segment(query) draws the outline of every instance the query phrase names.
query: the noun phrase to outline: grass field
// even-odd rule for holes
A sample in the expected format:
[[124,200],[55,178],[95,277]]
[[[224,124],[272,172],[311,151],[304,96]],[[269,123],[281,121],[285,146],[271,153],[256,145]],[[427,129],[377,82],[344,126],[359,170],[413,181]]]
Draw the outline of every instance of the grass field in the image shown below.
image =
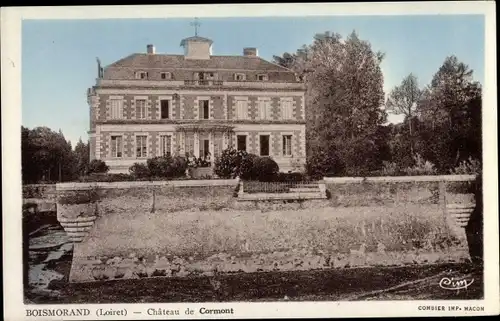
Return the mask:
[[262,212],[258,211],[225,211],[179,212],[172,213],[159,211],[151,214],[147,207],[119,208],[112,212],[106,213],[97,220],[88,240],[79,245],[79,252],[92,256],[129,256],[132,252],[139,256],[146,256],[160,253],[164,255],[195,256],[202,259],[217,253],[229,253],[237,256],[252,253],[269,253],[277,251],[286,251],[299,250],[346,253],[360,248],[361,244],[365,243],[367,252],[376,251],[382,244],[386,251],[397,251],[417,249],[425,249],[429,250],[442,249],[458,244],[460,240],[452,234],[448,233],[441,209],[436,205],[408,205],[393,207],[382,206],[378,207],[323,208],[311,210],[279,211]]

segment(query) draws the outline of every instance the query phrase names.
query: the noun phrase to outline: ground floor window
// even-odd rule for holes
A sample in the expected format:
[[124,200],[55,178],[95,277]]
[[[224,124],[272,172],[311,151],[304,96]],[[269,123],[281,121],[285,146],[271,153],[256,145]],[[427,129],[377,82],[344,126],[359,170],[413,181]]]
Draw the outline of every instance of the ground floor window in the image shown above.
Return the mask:
[[269,135],[260,135],[260,156],[269,156],[269,152],[270,148],[269,147]]
[[160,137],[160,155],[164,157],[167,156],[171,156],[171,135],[163,135],[161,136]]
[[123,151],[122,136],[111,136],[111,156],[114,157],[119,158],[123,156]]
[[237,150],[241,150],[245,151],[247,150],[246,143],[246,135],[237,135]]
[[283,141],[282,148],[283,156],[291,156],[292,154],[292,135],[283,135]]
[[141,136],[136,136],[136,157],[141,158],[146,158],[147,156],[147,136]]

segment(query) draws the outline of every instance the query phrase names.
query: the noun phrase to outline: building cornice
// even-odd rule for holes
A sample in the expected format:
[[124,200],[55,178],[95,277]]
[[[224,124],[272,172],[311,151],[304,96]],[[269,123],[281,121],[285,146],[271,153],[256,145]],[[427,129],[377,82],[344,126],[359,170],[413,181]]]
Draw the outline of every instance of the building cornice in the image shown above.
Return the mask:
[[106,124],[122,124],[126,125],[131,124],[164,124],[187,125],[220,125],[229,126],[237,124],[260,124],[264,125],[269,124],[304,124],[307,122],[304,120],[229,120],[172,120],[168,119],[144,120],[139,120],[133,119],[129,120],[125,120],[103,120],[94,122],[99,125]]

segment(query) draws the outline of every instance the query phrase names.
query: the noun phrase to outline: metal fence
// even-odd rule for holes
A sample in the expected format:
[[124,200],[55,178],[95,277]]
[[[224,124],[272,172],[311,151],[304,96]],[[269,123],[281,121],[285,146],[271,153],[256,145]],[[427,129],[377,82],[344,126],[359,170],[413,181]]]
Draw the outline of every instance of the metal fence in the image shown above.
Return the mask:
[[283,193],[306,192],[317,192],[320,190],[319,187],[318,182],[310,181],[288,182],[271,182],[249,181],[243,181],[241,188],[244,193]]

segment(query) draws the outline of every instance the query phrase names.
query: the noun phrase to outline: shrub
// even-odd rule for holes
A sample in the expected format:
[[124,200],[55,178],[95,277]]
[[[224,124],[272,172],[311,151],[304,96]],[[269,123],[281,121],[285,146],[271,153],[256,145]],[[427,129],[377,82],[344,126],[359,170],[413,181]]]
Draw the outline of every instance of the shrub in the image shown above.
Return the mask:
[[149,177],[152,175],[151,174],[148,167],[144,164],[140,163],[134,163],[129,169],[130,174],[135,178],[144,178]]
[[104,161],[96,159],[93,159],[89,164],[87,173],[107,173],[109,169],[109,168]]
[[481,173],[482,167],[481,162],[478,160],[474,159],[471,157],[469,157],[468,160],[461,161],[459,165],[450,171],[451,174],[460,175],[478,175]]
[[252,162],[250,171],[249,175],[249,179],[263,181],[273,181],[278,173],[279,171],[279,167],[277,163],[271,158],[267,157],[261,157],[255,156],[251,158]]
[[423,157],[419,154],[414,155],[415,165],[412,167],[408,167],[405,171],[406,174],[411,176],[424,175],[432,175],[436,173],[436,170],[433,163],[430,162],[423,159]]
[[256,173],[255,174],[254,163],[256,163],[258,158],[258,156],[254,154],[250,154],[245,152],[240,154],[241,156],[237,158],[236,176],[240,177],[242,179],[246,180],[250,180],[255,179]]
[[401,171],[398,164],[394,162],[383,161],[383,166],[381,172],[382,175],[385,176],[396,176],[401,174]]
[[155,177],[170,178],[174,178],[184,176],[188,165],[187,161],[182,157],[177,156],[173,158],[169,156],[163,157],[157,157],[147,160],[147,165],[150,175]]
[[241,176],[243,172],[245,176],[250,170],[251,168],[251,158],[256,155],[251,156],[245,151],[238,151],[232,148],[226,148],[222,153],[220,157],[215,160],[214,169],[215,174],[222,178],[234,178],[238,176],[242,177]]
[[59,196],[58,201],[59,204],[64,205],[75,205],[80,204],[93,203],[99,200],[99,196],[97,188],[93,188],[87,191],[79,191],[72,194]]
[[274,181],[277,182],[300,182],[307,181],[310,179],[309,178],[306,174],[297,172],[293,172],[291,173],[277,173],[274,177]]

